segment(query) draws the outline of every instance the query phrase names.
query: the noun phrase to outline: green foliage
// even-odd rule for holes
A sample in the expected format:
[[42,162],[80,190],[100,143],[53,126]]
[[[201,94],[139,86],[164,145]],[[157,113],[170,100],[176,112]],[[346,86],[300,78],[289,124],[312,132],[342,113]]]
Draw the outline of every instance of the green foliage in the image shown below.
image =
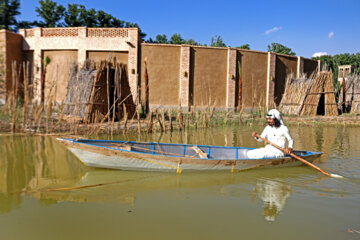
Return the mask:
[[250,50],[250,45],[249,44],[245,44],[237,47],[235,48],[244,49]]
[[35,11],[37,12],[40,17],[45,21],[40,23],[44,27],[60,27],[64,25],[61,23],[61,19],[63,18],[65,10],[64,6],[55,2],[51,0],[41,0],[39,1],[40,7],[36,7]]
[[189,40],[186,40],[185,44],[190,45],[201,45],[201,44],[192,39],[187,39]]
[[0,5],[0,29],[14,30],[15,27],[16,29],[17,22],[15,17],[20,14],[19,10],[20,6],[20,1],[18,0],[1,0]]
[[296,55],[296,53],[292,51],[292,49],[285,46],[279,43],[278,43],[272,42],[274,43],[270,43],[272,44],[267,46],[268,50],[268,52],[272,52],[277,53],[291,55]]
[[89,27],[95,27],[97,26],[96,15],[96,10],[92,8],[88,10],[83,6],[81,6],[80,9],[80,20],[82,23],[81,27],[82,26]]
[[163,44],[169,43],[166,35],[164,33],[163,35],[159,34],[155,37],[155,41],[153,42],[158,43],[165,43]]
[[171,44],[184,44],[186,41],[182,38],[180,34],[176,34],[176,33],[172,35],[169,42]]
[[223,41],[223,40],[220,36],[216,35],[215,36],[211,38],[211,42],[210,46],[217,47],[226,47],[226,45]]
[[18,31],[18,29],[27,29],[31,28],[35,26],[40,26],[41,24],[39,22],[35,21],[22,21],[18,22],[15,29],[13,30]]
[[44,60],[44,66],[46,67],[50,62],[51,61],[49,57],[47,55],[46,58]]
[[155,41],[151,38],[150,37],[147,41],[148,43],[152,43],[171,44],[178,44],[197,45],[201,45],[201,44],[192,39],[184,40],[186,39],[182,38],[180,34],[178,34],[176,33],[171,36],[170,40],[168,40],[166,35],[164,34],[159,34],[155,37]]
[[68,6],[67,10],[64,14],[64,20],[66,25],[70,27],[79,27],[84,25],[86,21],[85,21],[84,17],[83,12],[85,9],[86,8],[82,5],[74,4],[68,4]]
[[[88,9],[83,5],[79,4],[68,4],[67,10],[63,5],[59,4],[54,1],[50,0],[40,0],[39,2],[40,6],[35,8],[35,10],[42,19],[42,22],[33,21],[35,22],[23,21],[18,23],[16,28],[29,28],[34,26],[45,27],[82,27],[80,26],[89,27],[99,27],[138,28],[140,36],[143,38],[147,35],[139,29],[141,28],[136,23],[128,22],[123,21],[101,10],[97,11],[94,8]],[[0,4],[0,11],[2,10],[1,8],[3,4]],[[0,0],[3,1],[8,2],[8,0]],[[11,0],[17,2],[19,1]]]
[[313,58],[313,59],[317,60],[321,60],[322,63],[325,68],[325,69],[333,71],[334,79],[335,84],[337,82],[338,74],[338,66],[343,65],[353,65],[354,67],[354,73],[356,74],[360,74],[360,52],[353,54],[346,53],[344,54],[338,54],[333,56],[329,55],[322,56]]

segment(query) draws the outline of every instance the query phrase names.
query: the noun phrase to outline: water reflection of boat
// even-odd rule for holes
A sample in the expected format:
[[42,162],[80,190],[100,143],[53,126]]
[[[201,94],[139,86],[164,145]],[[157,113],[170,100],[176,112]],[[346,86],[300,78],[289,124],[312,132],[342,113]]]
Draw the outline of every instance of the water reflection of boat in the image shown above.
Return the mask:
[[[123,141],[76,139],[60,139],[59,140],[65,144],[71,152],[75,154],[86,166],[127,170],[164,171],[201,170],[241,170],[255,168],[301,165],[301,162],[289,156],[279,158],[251,159],[247,158],[247,151],[253,148],[229,147],[225,147],[202,145],[176,144],[156,143],[147,143]],[[293,152],[310,162],[323,153],[318,152],[298,151]]]
[[[171,173],[164,173],[160,172],[156,173],[149,172],[121,171],[102,169],[91,169],[83,175],[79,181],[67,186],[66,188],[60,188],[40,189],[31,193],[34,197],[43,201],[60,202],[111,202],[129,205],[135,205],[137,197],[149,192],[160,192],[171,195],[179,193],[189,192],[190,194],[202,192],[202,194],[220,194],[226,196],[243,196],[244,192],[238,189],[247,189],[244,195],[249,195],[252,191],[250,186],[256,186],[258,194],[261,190],[257,184],[259,176],[259,171],[248,172],[245,174],[228,174],[223,172],[215,173],[210,175],[202,172],[175,175]],[[265,171],[270,174],[261,173],[261,176],[274,177],[273,172]],[[274,173],[279,176],[279,171]],[[277,195],[277,192],[272,193]]]
[[263,202],[264,204],[264,212],[265,220],[270,221],[275,221],[276,218],[280,211],[282,211],[285,205],[287,200],[291,194],[291,186],[278,181],[272,180],[259,180],[256,184],[254,191]]

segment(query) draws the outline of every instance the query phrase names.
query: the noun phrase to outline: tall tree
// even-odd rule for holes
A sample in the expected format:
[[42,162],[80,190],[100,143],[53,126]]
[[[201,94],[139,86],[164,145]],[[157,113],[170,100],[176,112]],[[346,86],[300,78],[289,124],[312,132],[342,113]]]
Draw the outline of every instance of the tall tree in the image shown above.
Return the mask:
[[3,29],[12,30],[16,28],[17,22],[15,17],[20,14],[19,9],[20,5],[20,1],[18,0],[1,0],[0,3],[0,29]]
[[190,39],[186,40],[185,44],[190,45],[201,45],[201,44],[197,42],[193,39]]
[[85,6],[81,5],[80,8],[80,17],[82,24],[82,26],[91,27],[95,27],[97,26],[97,22],[96,15],[97,13],[95,9],[93,8],[89,9],[91,10],[86,10]]
[[41,0],[39,1],[40,7],[36,7],[35,11],[37,12],[40,17],[45,21],[40,23],[43,25],[41,26],[46,27],[55,27],[62,26],[61,22],[60,22],[63,17],[65,11],[65,7],[60,4],[59,5],[55,2],[51,0]]
[[99,10],[96,15],[97,21],[97,26],[100,27],[112,27],[112,18],[113,18],[110,14],[103,12],[105,11]]
[[161,35],[159,34],[155,37],[155,41],[153,42],[158,43],[168,43],[168,40],[166,35],[165,34]]
[[223,40],[220,36],[216,35],[215,36],[211,38],[211,42],[210,46],[217,47],[226,47],[226,45],[223,41]]
[[18,31],[20,29],[27,29],[31,28],[35,26],[41,26],[41,23],[40,23],[36,21],[20,21],[18,22],[17,23],[16,28],[13,30]]
[[267,46],[268,50],[268,52],[272,52],[277,53],[291,55],[296,55],[296,53],[292,51],[292,49],[285,46],[279,43],[276,43],[275,42],[271,43],[271,44]]
[[334,82],[337,83],[338,75],[338,66],[343,65],[353,65],[354,67],[354,73],[356,74],[360,74],[360,52],[353,54],[346,53],[344,54],[338,54],[333,56],[329,55],[326,55],[318,57],[314,57],[313,59],[317,60],[321,60],[322,64],[327,70],[331,70],[333,72]]
[[244,44],[242,45],[235,48],[244,49],[250,50],[250,45],[248,44]]
[[172,35],[169,42],[171,44],[184,44],[186,41],[182,38],[180,34],[178,34],[176,33]]
[[65,26],[70,27],[77,27],[84,26],[84,20],[82,19],[81,10],[85,8],[83,5],[73,4],[68,4],[67,11],[65,11],[64,16],[64,18]]

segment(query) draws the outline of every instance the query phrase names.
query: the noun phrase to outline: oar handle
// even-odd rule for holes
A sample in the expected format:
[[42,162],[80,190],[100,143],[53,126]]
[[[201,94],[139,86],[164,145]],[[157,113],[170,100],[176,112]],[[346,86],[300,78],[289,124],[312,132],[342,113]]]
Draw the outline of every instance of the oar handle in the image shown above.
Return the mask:
[[[293,153],[290,153],[289,155],[294,158],[308,165],[322,173],[327,176],[332,177],[343,178],[342,176],[335,174],[331,174],[325,171],[313,164],[298,156]],[[260,136],[259,134],[255,133],[255,137],[260,139],[267,143],[284,152],[285,154],[285,149],[273,143],[267,139]]]

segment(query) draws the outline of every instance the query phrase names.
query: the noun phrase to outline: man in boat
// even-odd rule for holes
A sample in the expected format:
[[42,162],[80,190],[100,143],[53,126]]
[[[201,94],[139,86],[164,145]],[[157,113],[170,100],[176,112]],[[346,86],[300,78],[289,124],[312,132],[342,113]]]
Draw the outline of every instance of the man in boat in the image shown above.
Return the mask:
[[[267,114],[266,118],[267,120],[268,126],[266,126],[261,135],[261,137],[265,138],[279,146],[285,149],[285,153],[269,144],[264,147],[248,151],[247,154],[248,157],[258,159],[265,158],[282,157],[286,154],[291,154],[293,147],[293,140],[288,129],[284,124],[282,117],[279,111],[275,109],[271,109]],[[256,137],[257,133],[253,131],[252,135],[257,141],[261,142],[262,140]],[[286,149],[286,139],[288,142],[288,146]]]

